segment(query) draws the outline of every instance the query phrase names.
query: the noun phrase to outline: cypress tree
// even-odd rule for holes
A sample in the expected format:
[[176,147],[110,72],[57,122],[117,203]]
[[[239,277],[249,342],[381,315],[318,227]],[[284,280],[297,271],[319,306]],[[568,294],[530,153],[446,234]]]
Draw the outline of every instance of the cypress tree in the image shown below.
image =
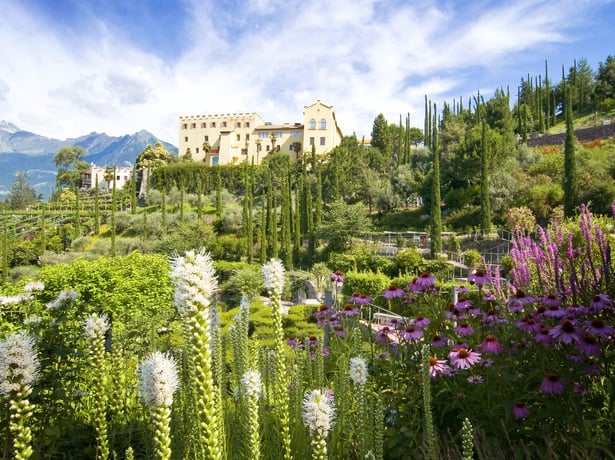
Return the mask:
[[161,219],[162,233],[166,233],[167,226],[166,211],[166,188],[162,186],[161,193]]
[[545,59],[545,89],[546,109],[545,126],[547,133],[551,126],[551,112],[550,85],[548,77],[548,63]]
[[114,165],[113,180],[112,192],[111,215],[111,255],[114,256],[116,255],[116,223],[115,219],[116,207],[116,169]]
[[404,164],[410,164],[411,160],[411,150],[410,127],[411,129],[410,122],[410,114],[408,111],[406,118],[405,139],[404,160]]
[[[43,256],[45,251],[46,251],[46,218],[44,210],[42,211],[41,212],[41,221],[40,242],[40,248],[39,248],[41,256]],[[41,259],[41,266],[42,264],[42,257]]]
[[100,200],[99,189],[98,176],[97,174],[95,179],[94,202],[94,226],[95,234],[98,235],[100,234]]
[[222,201],[221,197],[222,191],[222,182],[220,166],[216,166],[216,199],[215,203],[216,209],[216,216],[219,220],[222,216]]
[[271,258],[279,258],[278,231],[278,225],[277,202],[276,197],[272,192],[271,197],[272,209],[270,226],[271,242]]
[[292,227],[291,216],[290,189],[289,191],[290,186],[289,182],[286,178],[282,178],[282,184],[280,208],[281,230],[281,242],[280,247],[285,266],[290,270],[292,266],[292,246],[291,231]]
[[489,163],[489,156],[487,138],[487,124],[484,119],[481,123],[482,127],[481,142],[481,153],[480,157],[481,165],[480,202],[481,229],[487,233],[490,233],[491,229],[491,216],[489,190],[489,173],[488,169]]
[[267,235],[267,213],[266,202],[268,201],[264,192],[261,196],[261,218],[259,238],[259,247],[260,251],[259,256],[259,261],[262,266],[267,260],[267,250],[268,246]]
[[76,203],[75,207],[74,226],[74,238],[76,238],[80,236],[80,197],[80,191],[78,187],[75,188]]
[[564,146],[564,175],[563,180],[564,202],[564,217],[571,217],[577,213],[578,194],[578,189],[575,146],[574,126],[573,125],[571,91],[569,86],[564,83],[566,134]]
[[250,262],[252,249],[248,241],[249,237],[248,236],[250,223],[250,219],[249,212],[250,214],[249,201],[249,185],[247,169],[247,165],[244,165],[242,172],[242,176],[244,188],[244,194],[242,202],[242,226],[244,234],[246,244],[245,251]]
[[[430,254],[434,260],[442,250],[442,241],[441,236],[442,232],[441,213],[441,194],[440,189],[441,185],[440,172],[440,166],[437,123],[436,116],[436,105],[434,104],[432,127],[431,143],[433,155],[432,184],[430,226]],[[430,114],[431,112],[431,103],[430,105]]]
[[2,282],[6,284],[8,277],[8,226],[5,220],[3,229],[2,252]]
[[[313,230],[320,226],[322,222],[323,208],[323,187],[322,172],[316,161],[313,161],[314,169],[316,176],[316,200],[314,204],[314,219]],[[315,151],[313,146],[313,158],[315,158]]]
[[136,166],[133,166],[130,191],[131,214],[136,216],[137,210],[137,200],[136,177]]
[[297,257],[301,247],[301,225],[300,212],[301,192],[298,186],[295,189],[295,198],[294,203],[293,222],[294,223],[293,230],[293,247],[295,255],[295,259]]

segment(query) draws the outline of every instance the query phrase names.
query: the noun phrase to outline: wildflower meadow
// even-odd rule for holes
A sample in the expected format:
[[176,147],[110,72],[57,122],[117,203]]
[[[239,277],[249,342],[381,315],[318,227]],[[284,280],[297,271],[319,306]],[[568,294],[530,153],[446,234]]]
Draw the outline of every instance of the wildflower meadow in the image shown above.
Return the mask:
[[595,217],[583,206],[578,218],[541,228],[534,234],[518,230],[510,252],[511,268],[505,273],[485,263],[462,281],[440,279],[428,272],[405,274],[381,289],[367,282],[362,290],[351,291],[343,272],[332,270],[329,280],[333,301],[310,307],[310,333],[289,335],[286,329],[288,312],[282,301],[289,277],[280,259],[270,259],[261,269],[270,326],[265,333],[254,334],[254,309],[261,301],[245,291],[236,314],[225,324],[216,300],[220,283],[211,256],[203,250],[188,251],[168,259],[139,257],[92,267],[49,267],[39,280],[5,288],[1,301],[0,356],[0,457],[4,459],[395,459],[615,459],[614,309],[613,219]]

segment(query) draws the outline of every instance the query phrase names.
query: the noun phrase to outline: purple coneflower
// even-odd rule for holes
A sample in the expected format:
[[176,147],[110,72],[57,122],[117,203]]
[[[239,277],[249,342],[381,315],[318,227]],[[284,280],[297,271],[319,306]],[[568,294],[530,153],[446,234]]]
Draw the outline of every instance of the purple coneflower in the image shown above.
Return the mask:
[[564,389],[564,383],[558,375],[554,373],[550,372],[544,379],[541,384],[540,389],[541,392],[547,394],[559,394],[563,393]]
[[410,324],[409,326],[408,324],[400,334],[401,337],[405,340],[410,341],[417,340],[423,337],[423,333],[422,329],[418,328],[415,326]]
[[412,322],[413,325],[417,327],[422,328],[427,327],[430,323],[430,322],[429,318],[420,316],[420,317],[415,318]]
[[581,305],[575,304],[576,305],[571,305],[566,308],[566,314],[568,315],[575,316],[584,315],[589,313],[587,308]]
[[343,283],[344,281],[343,274],[344,273],[338,270],[333,273],[330,274],[330,280],[337,283]]
[[614,330],[613,327],[605,323],[603,319],[599,318],[595,318],[585,323],[585,326],[588,332],[598,337],[604,338],[608,338],[614,334]]
[[540,327],[540,331],[536,334],[535,339],[536,342],[547,346],[551,345],[555,342],[554,341],[553,337],[549,334],[550,330],[548,327],[544,326]]
[[601,310],[607,307],[611,307],[613,305],[612,300],[608,295],[604,294],[597,294],[590,300],[589,307],[594,310]]
[[429,272],[423,271],[420,276],[415,279],[414,284],[420,288],[424,291],[434,287],[435,285],[435,277],[431,274]]
[[501,343],[499,343],[494,335],[490,334],[486,336],[484,341],[481,346],[481,349],[483,352],[496,354],[502,352],[504,348]]
[[458,310],[466,310],[472,307],[472,302],[471,300],[464,297],[465,296],[460,296],[455,306]]
[[396,286],[394,285],[390,285],[383,293],[383,297],[387,299],[399,298],[404,296],[404,291]]
[[449,354],[449,358],[453,367],[460,369],[465,369],[470,367],[480,361],[481,357],[480,353],[472,351],[471,349],[461,348],[457,352],[453,351]]
[[340,313],[345,316],[347,317],[351,317],[355,316],[359,313],[359,309],[353,305],[349,303],[345,304],[341,312]]
[[554,294],[548,294],[541,299],[541,303],[546,307],[559,307],[561,304],[561,300],[557,298],[558,297]]
[[474,332],[472,327],[465,321],[461,321],[457,327],[455,328],[455,332],[460,335],[465,336],[469,336],[473,334]]
[[585,334],[576,344],[577,349],[582,353],[589,356],[599,356],[601,351],[601,346],[596,339],[595,335],[589,334]]
[[471,284],[475,284],[479,289],[486,284],[490,284],[491,280],[484,270],[478,269],[468,276],[468,282]]
[[468,287],[461,285],[463,286],[459,286],[455,287],[456,292],[462,292],[466,293],[469,292],[469,288],[466,288]]
[[448,375],[450,372],[450,367],[445,360],[440,360],[434,356],[429,357],[430,369],[430,377],[433,378],[437,377],[439,375]]
[[363,305],[371,303],[372,299],[371,297],[361,294],[354,293],[349,299],[349,301],[356,304],[357,305]]
[[468,382],[474,384],[478,384],[483,383],[484,380],[482,376],[478,375],[471,375],[473,376],[469,376],[467,379]]
[[551,329],[549,333],[553,338],[560,342],[564,343],[569,344],[573,342],[578,342],[580,338],[577,329],[572,321],[567,319]]
[[385,344],[389,344],[390,340],[389,336],[390,330],[391,329],[387,326],[382,327],[377,333],[376,338],[376,342],[378,343]]
[[446,346],[448,343],[448,338],[439,334],[434,334],[431,341],[431,346],[435,348],[440,348]]
[[513,416],[517,418],[524,419],[529,417],[530,413],[529,409],[527,407],[524,403],[524,402],[519,400],[514,403],[512,410]]
[[391,328],[396,329],[394,330],[401,329],[404,325],[404,321],[400,318],[391,318],[386,322],[386,326],[388,326]]
[[514,323],[517,327],[525,332],[533,334],[539,333],[541,325],[532,318],[527,316],[526,316]]

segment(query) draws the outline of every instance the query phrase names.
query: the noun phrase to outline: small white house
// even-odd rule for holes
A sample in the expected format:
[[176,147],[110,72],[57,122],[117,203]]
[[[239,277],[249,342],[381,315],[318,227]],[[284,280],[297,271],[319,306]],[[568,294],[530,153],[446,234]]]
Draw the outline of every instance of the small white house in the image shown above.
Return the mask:
[[115,185],[116,189],[121,189],[132,177],[133,171],[133,167],[103,167],[97,166],[91,163],[88,172],[84,173],[82,183],[82,188],[89,189],[93,189],[97,183],[100,190],[111,190],[113,186],[113,179],[115,175]]

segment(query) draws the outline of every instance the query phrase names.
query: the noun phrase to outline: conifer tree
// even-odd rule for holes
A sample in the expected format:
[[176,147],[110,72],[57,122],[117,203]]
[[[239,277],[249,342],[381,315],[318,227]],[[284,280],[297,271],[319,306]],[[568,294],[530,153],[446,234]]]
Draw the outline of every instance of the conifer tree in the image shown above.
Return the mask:
[[321,169],[318,165],[316,159],[315,148],[313,145],[312,147],[313,169],[316,175],[316,200],[314,204],[314,221],[313,228],[316,229],[322,223],[323,207],[322,177],[322,173]]
[[267,196],[264,192],[261,196],[261,218],[259,238],[259,246],[260,250],[259,257],[259,262],[262,264],[267,261],[267,250],[268,246],[267,229],[267,209],[266,204],[268,201]]
[[113,176],[112,194],[111,211],[111,255],[114,256],[116,255],[116,223],[115,219],[116,207],[116,169],[114,165]]
[[[441,236],[442,232],[441,211],[441,194],[440,189],[441,185],[440,172],[440,166],[437,122],[436,117],[437,110],[434,102],[433,111],[433,119],[431,123],[432,127],[431,142],[433,157],[431,202],[430,225],[430,256],[435,259],[442,250],[442,241]],[[430,115],[431,113],[431,103],[430,105]]]
[[564,175],[563,180],[564,202],[564,217],[570,217],[576,214],[578,202],[578,188],[574,130],[572,112],[572,102],[570,87],[564,83],[565,107],[566,133],[564,147]]
[[75,193],[76,201],[75,205],[74,230],[74,237],[76,238],[80,236],[80,220],[81,222],[80,213],[80,206],[81,208],[80,199],[80,192],[79,188],[75,188]]
[[487,138],[487,123],[485,119],[481,123],[482,127],[481,140],[481,153],[480,157],[481,165],[480,200],[481,229],[487,233],[490,233],[491,229],[491,214],[489,190],[489,148]]
[[219,220],[222,216],[222,201],[221,197],[222,191],[222,182],[220,166],[216,166],[216,198],[215,202],[216,212],[216,216]]

